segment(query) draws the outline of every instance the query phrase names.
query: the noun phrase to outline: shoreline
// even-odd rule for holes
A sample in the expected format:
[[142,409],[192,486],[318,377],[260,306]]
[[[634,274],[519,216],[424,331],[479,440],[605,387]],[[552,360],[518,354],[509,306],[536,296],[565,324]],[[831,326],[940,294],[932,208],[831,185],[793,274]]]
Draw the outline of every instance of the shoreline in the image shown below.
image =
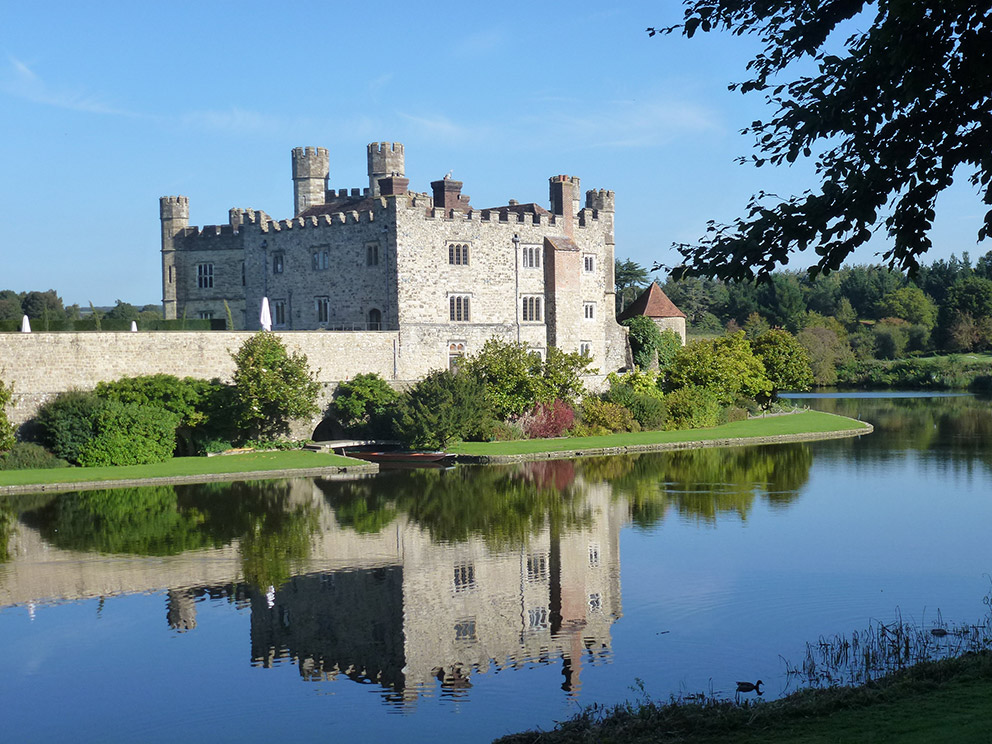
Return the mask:
[[570,448],[563,450],[505,455],[486,455],[454,454],[455,462],[467,464],[500,464],[552,459],[574,459],[583,457],[671,451],[705,448],[751,446],[859,437],[874,432],[871,424],[864,423],[863,428],[824,432],[815,432],[749,437],[740,437],[661,443],[632,444],[608,447]]

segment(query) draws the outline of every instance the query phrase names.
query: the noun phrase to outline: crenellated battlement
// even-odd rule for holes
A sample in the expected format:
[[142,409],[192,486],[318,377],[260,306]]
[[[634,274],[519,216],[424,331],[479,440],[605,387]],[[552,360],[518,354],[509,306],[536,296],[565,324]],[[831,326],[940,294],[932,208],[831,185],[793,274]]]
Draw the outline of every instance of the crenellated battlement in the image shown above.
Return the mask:
[[297,147],[292,150],[292,175],[294,179],[305,178],[327,178],[329,174],[329,154],[327,148],[317,147]]
[[337,190],[329,188],[326,192],[325,202],[336,199],[343,199],[347,198],[354,199],[367,197],[371,195],[371,190],[367,187],[362,188],[342,188]]
[[597,211],[604,211],[615,212],[615,193],[611,190],[600,189],[598,190],[588,190],[586,193],[586,207],[591,208]]
[[164,220],[188,220],[189,216],[189,199],[185,196],[179,195],[177,196],[165,196],[160,198],[160,218]]
[[367,145],[367,155],[369,186],[371,192],[375,197],[380,195],[378,180],[390,177],[405,177],[405,164],[404,147],[402,143],[394,142],[374,142]]

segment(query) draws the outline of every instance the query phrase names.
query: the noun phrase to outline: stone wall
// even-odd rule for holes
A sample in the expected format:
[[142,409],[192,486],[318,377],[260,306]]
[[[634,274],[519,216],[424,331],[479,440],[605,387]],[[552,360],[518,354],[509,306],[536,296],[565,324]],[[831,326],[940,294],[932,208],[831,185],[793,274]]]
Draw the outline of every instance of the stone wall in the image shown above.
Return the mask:
[[[14,386],[12,405],[8,410],[12,422],[16,427],[31,418],[39,406],[58,393],[71,389],[93,389],[98,382],[115,380],[122,377],[163,373],[207,379],[219,378],[228,382],[234,371],[232,355],[253,333],[247,332],[166,332],[136,333],[91,332],[87,333],[0,333],[0,379]],[[288,350],[305,354],[323,386],[322,410],[338,382],[352,378],[356,374],[374,372],[389,380],[397,380],[399,338],[397,332],[370,332],[360,333],[315,331],[278,333]]]

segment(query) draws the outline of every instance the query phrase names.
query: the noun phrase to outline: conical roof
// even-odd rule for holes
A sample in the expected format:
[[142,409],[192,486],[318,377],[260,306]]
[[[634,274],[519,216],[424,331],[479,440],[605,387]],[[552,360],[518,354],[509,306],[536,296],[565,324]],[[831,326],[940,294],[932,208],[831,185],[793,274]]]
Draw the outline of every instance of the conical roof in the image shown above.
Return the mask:
[[686,317],[684,313],[675,306],[656,283],[652,282],[650,286],[618,316],[618,320],[624,320],[638,315],[642,315],[652,318]]

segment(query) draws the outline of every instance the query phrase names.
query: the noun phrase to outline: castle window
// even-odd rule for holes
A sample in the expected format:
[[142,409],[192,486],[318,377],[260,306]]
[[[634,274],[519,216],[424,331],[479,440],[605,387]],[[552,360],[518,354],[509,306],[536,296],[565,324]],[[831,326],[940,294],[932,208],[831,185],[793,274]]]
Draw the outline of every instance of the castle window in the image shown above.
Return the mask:
[[286,309],[286,300],[274,300],[271,305],[272,309],[273,323],[274,326],[285,326],[287,314]]
[[602,597],[600,593],[590,593],[588,600],[589,611],[594,612],[602,611]]
[[594,272],[595,268],[595,254],[585,254],[583,257],[584,267],[584,271],[588,273]]
[[469,256],[468,252],[469,246],[464,244],[451,244],[448,246],[449,254],[449,265],[468,265],[469,261]]
[[168,275],[168,283],[171,284],[174,282],[174,268],[173,266],[169,266]]
[[329,252],[326,250],[321,250],[312,252],[312,270],[326,270],[329,266]]
[[372,308],[368,314],[368,329],[375,331],[381,330],[382,324],[382,317],[380,309]]
[[582,341],[584,342],[580,342],[579,347],[580,354],[587,357],[591,359],[592,355],[591,346],[590,342]]
[[199,319],[204,319],[208,320],[213,319],[213,311],[198,311],[197,315]]
[[366,247],[366,262],[368,266],[377,266],[379,263],[379,248],[378,244],[368,244]]
[[241,285],[244,286],[246,285],[246,273],[245,264],[242,260],[241,265]]
[[207,288],[213,288],[214,284],[213,263],[203,263],[197,265],[197,274],[198,288],[204,289]]
[[541,268],[541,246],[537,245],[524,245],[522,248],[522,264],[524,268]]
[[464,356],[465,352],[465,342],[450,342],[448,350],[449,366],[449,370],[453,372],[456,371]]
[[546,607],[528,608],[528,629],[534,631],[548,629],[548,610]]
[[522,298],[522,320],[526,322],[538,322],[542,320],[542,304],[540,296],[526,296]]
[[453,295],[449,297],[449,317],[450,321],[459,322],[468,322],[470,319],[470,300],[469,296],[463,295]]
[[326,323],[329,319],[329,297],[316,297],[315,302],[317,321],[319,323]]
[[455,592],[462,592],[475,589],[476,585],[473,563],[462,563],[454,566],[454,588]]
[[583,305],[584,318],[587,320],[591,320],[595,318],[595,311],[596,303],[592,302],[585,302]]
[[593,568],[598,568],[600,565],[600,547],[598,543],[591,543],[589,546],[589,565]]
[[455,635],[455,641],[469,642],[476,641],[477,637],[476,632],[476,619],[465,619],[455,623],[454,627]]
[[279,274],[283,273],[284,269],[284,254],[280,252],[281,253],[274,253],[272,259],[272,270],[273,274]]
[[527,557],[527,578],[528,582],[535,582],[539,583],[548,581],[548,564],[546,554],[532,554]]

